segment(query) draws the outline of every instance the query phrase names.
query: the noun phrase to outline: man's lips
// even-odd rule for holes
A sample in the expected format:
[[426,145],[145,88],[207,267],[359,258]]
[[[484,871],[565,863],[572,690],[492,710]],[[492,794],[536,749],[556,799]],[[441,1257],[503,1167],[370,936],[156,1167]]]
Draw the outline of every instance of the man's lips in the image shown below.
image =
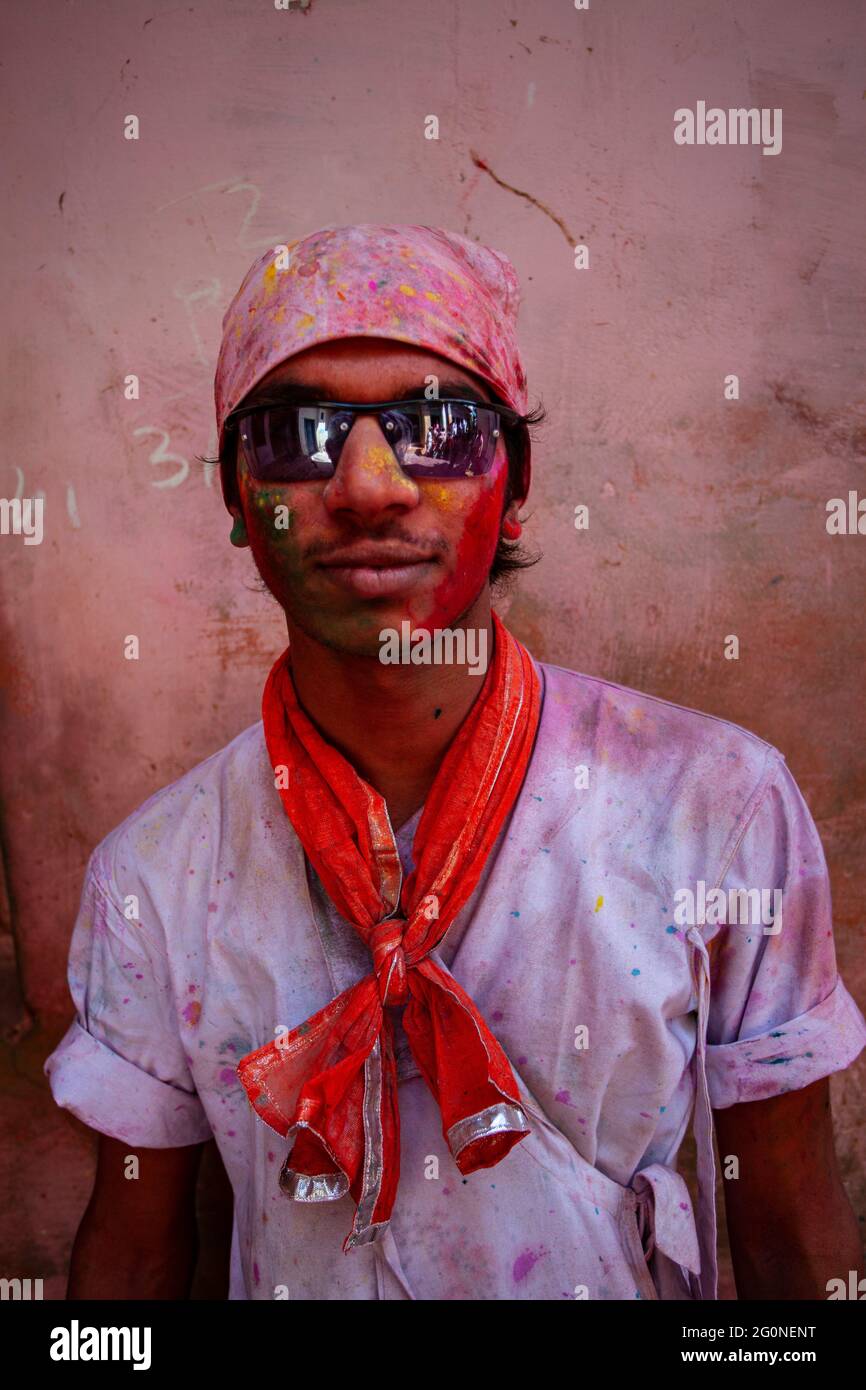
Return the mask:
[[362,596],[371,597],[394,595],[413,587],[420,581],[434,560],[431,555],[406,546],[383,544],[362,544],[329,554],[327,558],[319,562],[319,566],[332,581]]

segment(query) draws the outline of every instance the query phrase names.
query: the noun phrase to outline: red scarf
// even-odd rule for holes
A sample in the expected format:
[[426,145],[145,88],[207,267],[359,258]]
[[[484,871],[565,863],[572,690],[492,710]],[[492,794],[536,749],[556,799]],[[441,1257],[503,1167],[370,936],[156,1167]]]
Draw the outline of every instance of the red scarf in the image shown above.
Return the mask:
[[295,1140],[280,1176],[280,1186],[297,1200],[333,1200],[350,1191],[357,1211],[343,1250],[374,1239],[390,1220],[399,1178],[399,1117],[392,1020],[383,1005],[406,1003],[403,1024],[415,1061],[440,1107],[445,1138],[463,1175],[497,1163],[530,1132],[508,1060],[468,994],[430,955],[475,888],[491,848],[518,795],[530,757],[540,714],[540,686],[528,653],[494,614],[494,653],[482,689],[443,760],[427,798],[414,840],[415,869],[405,882],[385,801],[318,732],[297,702],[287,649],[272,667],[263,695],[264,734],[283,807],[335,907],[353,926],[371,951],[373,971],[299,1026],[241,1059],[237,1071],[257,1114],[281,1135]]

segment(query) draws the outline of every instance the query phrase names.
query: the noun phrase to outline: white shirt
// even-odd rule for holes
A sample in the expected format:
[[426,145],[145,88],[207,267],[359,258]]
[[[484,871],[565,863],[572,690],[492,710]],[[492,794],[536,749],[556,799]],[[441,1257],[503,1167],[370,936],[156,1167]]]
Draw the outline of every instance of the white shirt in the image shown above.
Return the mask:
[[[216,1137],[235,1195],[230,1298],[607,1298],[715,1296],[713,1178],[708,1109],[795,1090],[851,1063],[866,1041],[866,1024],[836,973],[826,861],[810,814],[780,752],[741,727],[607,682],[537,662],[543,685],[542,719],[524,785],[476,888],[436,952],[474,1000],[504,1048],[521,1088],[533,1132],[499,1164],[463,1179],[447,1150],[437,1107],[403,1044],[400,1056],[401,1178],[390,1229],[381,1241],[343,1254],[353,1209],[350,1197],[318,1204],[294,1202],[277,1187],[287,1144],[253,1113],[235,1071],[239,1058],[304,1020],[372,968],[364,943],[330,905],[280,804],[260,722],[140,807],[96,848],[90,860],[70,952],[69,981],[78,1016],[46,1065],[55,1099],[90,1127],[138,1147],[180,1147]],[[782,890],[782,930],[738,924],[677,925],[676,894],[712,888]],[[703,1196],[695,1221],[688,1190],[674,1169],[697,1089],[696,1125]],[[407,869],[417,815],[397,835]]]

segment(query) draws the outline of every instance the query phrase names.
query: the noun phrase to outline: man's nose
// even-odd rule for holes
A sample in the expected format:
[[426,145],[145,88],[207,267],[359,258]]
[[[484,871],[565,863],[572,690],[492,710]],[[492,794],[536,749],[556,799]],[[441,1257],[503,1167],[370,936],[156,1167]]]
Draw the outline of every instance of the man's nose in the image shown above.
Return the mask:
[[418,506],[420,491],[416,483],[403,472],[375,416],[357,416],[342,449],[334,475],[325,486],[322,498],[330,511],[348,511],[367,517],[391,508],[406,510]]

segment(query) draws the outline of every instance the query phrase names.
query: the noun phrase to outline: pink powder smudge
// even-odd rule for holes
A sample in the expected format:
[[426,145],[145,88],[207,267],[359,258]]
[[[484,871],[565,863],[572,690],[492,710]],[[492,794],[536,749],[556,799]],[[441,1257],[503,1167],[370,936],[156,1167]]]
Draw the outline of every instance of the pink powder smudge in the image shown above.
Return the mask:
[[236,1078],[235,1072],[229,1068],[225,1068],[219,1072],[219,1080],[224,1084],[232,1084]]
[[576,1106],[571,1102],[569,1090],[563,1089],[556,1093],[554,1097],[555,1101],[576,1109]]
[[260,1281],[260,1276],[258,1264],[254,1261],[253,1268],[254,1280],[256,1285],[259,1285]]
[[537,1253],[530,1250],[524,1251],[514,1262],[512,1274],[513,1282],[521,1282],[531,1271],[538,1260],[549,1252],[541,1248]]
[[192,1001],[187,1005],[183,1011],[183,1016],[189,1026],[193,1027],[197,1025],[199,1021],[202,1009],[202,1004],[198,1001]]

